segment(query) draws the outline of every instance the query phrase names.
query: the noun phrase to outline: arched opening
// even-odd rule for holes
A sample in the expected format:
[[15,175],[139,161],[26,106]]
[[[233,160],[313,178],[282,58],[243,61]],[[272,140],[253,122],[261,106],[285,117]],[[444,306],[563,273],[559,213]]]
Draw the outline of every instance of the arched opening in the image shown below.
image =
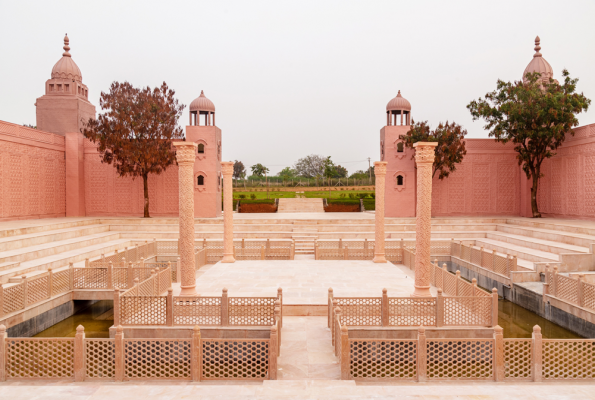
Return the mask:
[[402,175],[398,175],[397,178],[397,186],[403,186],[404,179]]
[[197,185],[199,186],[203,186],[204,184],[204,177],[202,175],[198,175],[197,178]]
[[204,152],[204,144],[200,143],[199,143],[197,148],[198,154],[204,154],[205,150]]
[[403,142],[399,142],[397,145],[397,152],[402,153],[400,152],[404,152],[404,146]]

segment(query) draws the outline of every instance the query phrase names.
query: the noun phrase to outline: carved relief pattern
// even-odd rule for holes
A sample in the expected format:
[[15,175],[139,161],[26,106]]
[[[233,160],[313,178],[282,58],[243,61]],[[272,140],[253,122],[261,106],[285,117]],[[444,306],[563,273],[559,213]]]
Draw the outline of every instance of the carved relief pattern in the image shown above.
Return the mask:
[[180,235],[178,248],[180,257],[181,267],[181,281],[182,291],[185,288],[193,288],[195,284],[194,245],[194,212],[193,167],[195,159],[196,144],[187,142],[176,145],[176,155],[179,167],[179,221]]
[[449,176],[446,183],[448,188],[448,213],[462,213],[465,209],[465,176],[466,166],[464,165],[459,166],[461,167],[457,167],[457,171]]
[[385,228],[384,224],[385,206],[385,180],[386,176],[387,162],[375,162],[374,167],[376,191],[375,202],[375,247],[374,254],[381,259],[385,257]]
[[580,160],[578,156],[567,159],[567,185],[566,189],[567,193],[567,213],[573,215],[580,215],[579,206],[579,198],[580,194],[579,192],[580,186],[579,182]]
[[589,156],[585,157],[584,192],[584,197],[585,211],[587,215],[591,216],[595,216],[595,156]]
[[473,166],[472,178],[473,176],[473,212],[490,212],[490,173],[489,164],[477,164],[476,162]]
[[497,165],[497,211],[500,213],[508,213],[512,214],[514,212],[516,197],[515,189],[517,185],[513,184],[516,180],[516,169],[512,167],[510,163],[500,162]]
[[417,146],[416,150],[417,176],[417,197],[416,220],[416,247],[415,270],[415,287],[430,287],[430,247],[431,225],[432,180],[432,166],[434,161],[435,153],[434,147]]
[[563,160],[557,159],[559,160],[552,160],[552,167],[551,188],[552,208],[552,212],[558,214],[562,214],[562,168]]

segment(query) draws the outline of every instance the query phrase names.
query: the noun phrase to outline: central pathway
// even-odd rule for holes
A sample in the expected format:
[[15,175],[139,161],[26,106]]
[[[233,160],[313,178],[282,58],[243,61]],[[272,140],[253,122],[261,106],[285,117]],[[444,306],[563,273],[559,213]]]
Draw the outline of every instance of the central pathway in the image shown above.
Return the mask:
[[327,325],[327,317],[296,317],[284,316],[283,320],[281,353],[278,359],[278,380],[301,380],[305,379],[320,380],[340,380],[340,366],[338,360],[334,355],[331,338],[331,332]]
[[279,201],[278,213],[324,213],[323,198],[280,198]]

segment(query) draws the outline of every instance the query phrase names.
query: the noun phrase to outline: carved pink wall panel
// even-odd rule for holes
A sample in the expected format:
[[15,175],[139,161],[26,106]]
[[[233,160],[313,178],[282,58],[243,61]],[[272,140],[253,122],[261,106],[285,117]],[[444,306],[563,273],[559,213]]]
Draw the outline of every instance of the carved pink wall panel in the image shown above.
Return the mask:
[[[144,199],[142,178],[120,177],[113,166],[101,162],[95,146],[86,140],[85,145],[84,167],[85,181],[85,197],[86,215],[91,216],[143,216]],[[150,175],[148,180],[149,198],[149,210],[152,216],[178,216],[178,186],[177,165],[172,165],[164,172],[159,175]]]

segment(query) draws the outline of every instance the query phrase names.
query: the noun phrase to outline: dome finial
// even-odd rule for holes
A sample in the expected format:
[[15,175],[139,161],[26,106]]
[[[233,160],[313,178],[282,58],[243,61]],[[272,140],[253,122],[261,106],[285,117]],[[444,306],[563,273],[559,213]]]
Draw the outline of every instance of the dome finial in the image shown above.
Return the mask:
[[69,44],[69,39],[67,35],[67,33],[64,38],[64,45],[63,49],[66,51],[63,54],[63,56],[67,57],[71,57],[71,55],[69,52],[70,49]]
[[398,90],[397,98],[398,97],[402,97],[401,94],[400,90]]
[[540,39],[538,35],[535,39],[535,46],[534,50],[537,52],[534,55],[534,57],[542,57],[542,55],[540,52],[541,49],[540,44]]
[[204,92],[202,89],[201,92],[200,97],[205,97]]

